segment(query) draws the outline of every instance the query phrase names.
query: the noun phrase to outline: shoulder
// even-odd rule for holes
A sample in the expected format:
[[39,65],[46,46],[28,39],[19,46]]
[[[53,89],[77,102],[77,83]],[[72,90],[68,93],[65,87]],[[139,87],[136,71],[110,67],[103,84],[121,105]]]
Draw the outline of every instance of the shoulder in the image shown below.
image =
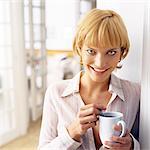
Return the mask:
[[61,96],[64,91],[68,85],[71,81],[73,79],[68,79],[70,80],[66,80],[56,81],[57,82],[50,84],[52,85],[49,85],[46,91],[46,94],[49,94],[55,96]]
[[124,97],[128,98],[126,97],[130,98],[129,97],[135,98],[138,99],[136,98],[140,99],[141,87],[139,83],[135,82],[120,78],[113,74],[112,76],[113,82],[112,84],[123,92],[124,96]]
[[135,102],[136,100],[136,102],[140,100],[141,92],[141,87],[139,83],[123,79],[120,79],[121,88],[122,88],[124,95],[125,99],[131,99],[132,102]]
[[79,90],[80,78],[81,72],[80,72],[71,79],[66,80],[62,80],[58,82],[56,82],[50,85],[48,89],[48,90],[53,96],[57,96],[56,95],[62,98],[73,94],[74,92],[78,92]]
[[141,90],[141,87],[139,83],[130,81],[129,80],[121,79],[120,80],[121,85],[124,90],[129,91],[136,94],[140,94]]

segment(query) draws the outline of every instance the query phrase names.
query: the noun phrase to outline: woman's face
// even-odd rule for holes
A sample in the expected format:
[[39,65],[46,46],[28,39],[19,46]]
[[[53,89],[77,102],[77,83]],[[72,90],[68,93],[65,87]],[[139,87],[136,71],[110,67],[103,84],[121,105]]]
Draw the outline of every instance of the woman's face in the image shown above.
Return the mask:
[[103,49],[92,47],[88,47],[85,45],[84,44],[81,51],[81,55],[83,66],[84,66],[86,78],[90,79],[96,82],[104,82],[109,80],[110,75],[114,69],[115,69],[117,65],[120,60],[121,56],[121,52],[120,48],[114,47],[116,48],[107,48]]

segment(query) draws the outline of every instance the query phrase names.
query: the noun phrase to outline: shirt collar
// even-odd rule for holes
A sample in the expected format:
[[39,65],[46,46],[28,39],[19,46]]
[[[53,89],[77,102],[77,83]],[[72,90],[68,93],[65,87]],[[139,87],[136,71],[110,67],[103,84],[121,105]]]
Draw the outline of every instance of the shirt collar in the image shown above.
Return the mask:
[[117,93],[115,94],[119,96],[121,100],[125,101],[125,99],[122,85],[121,84],[121,79],[120,79],[112,73],[111,76],[110,84],[109,87],[109,91],[112,93]]
[[79,92],[80,78],[82,71],[80,71],[76,76],[71,79],[67,86],[64,90],[61,96],[61,97],[65,97],[75,93]]
[[[78,93],[79,92],[80,78],[82,71],[80,71],[76,76],[72,78],[67,86],[64,90],[61,96],[61,97],[65,97],[75,93]],[[117,77],[113,74],[111,74],[111,78],[109,87],[109,91],[112,93],[116,93],[116,95],[118,95],[121,99],[121,100],[125,101],[124,95],[121,83],[119,78]]]

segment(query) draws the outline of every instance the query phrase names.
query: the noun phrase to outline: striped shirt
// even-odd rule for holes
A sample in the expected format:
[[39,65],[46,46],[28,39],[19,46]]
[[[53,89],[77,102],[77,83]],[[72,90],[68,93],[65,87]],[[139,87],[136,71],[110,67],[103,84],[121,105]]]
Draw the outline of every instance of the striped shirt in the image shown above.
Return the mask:
[[[75,118],[77,114],[81,107],[85,105],[81,97],[79,91],[80,77],[81,71],[74,78],[67,80],[60,81],[50,86],[47,90],[45,96],[41,129],[40,134],[38,150],[76,150],[74,149],[80,150],[96,150],[92,128],[89,128],[85,134],[81,138],[81,142],[78,142],[72,139],[69,135],[66,128]],[[111,98],[107,106],[106,111],[118,111],[124,113],[124,120],[126,123],[128,129],[131,133],[134,143],[134,149],[136,150],[140,149],[138,140],[138,113],[139,109],[140,91],[140,87],[137,83],[133,83],[129,81],[121,79],[116,76],[112,73],[109,88],[109,90],[112,94]]]

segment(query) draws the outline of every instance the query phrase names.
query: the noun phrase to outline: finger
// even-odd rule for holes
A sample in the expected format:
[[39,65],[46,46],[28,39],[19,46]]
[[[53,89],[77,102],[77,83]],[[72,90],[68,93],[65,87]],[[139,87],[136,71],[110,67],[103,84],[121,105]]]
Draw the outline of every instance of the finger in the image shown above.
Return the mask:
[[111,140],[118,143],[124,144],[128,144],[130,141],[130,135],[128,135],[124,137],[112,136]]
[[89,105],[84,105],[84,106],[79,109],[81,110],[85,110],[92,107],[95,107],[95,104],[87,104]]
[[91,122],[93,122],[97,121],[97,118],[95,114],[89,116],[87,116],[80,118],[80,123],[83,124]]
[[80,109],[79,116],[80,117],[85,116],[93,114],[99,115],[101,110],[107,109],[105,107],[100,104],[89,104],[84,106]]
[[126,144],[127,143],[125,139],[123,138],[121,138],[117,136],[112,136],[111,140],[114,142],[121,143],[122,144]]
[[128,129],[126,129],[126,132],[125,137],[128,136],[130,136],[130,133]]
[[99,110],[94,107],[90,107],[86,109],[85,109],[81,111],[80,110],[79,117],[89,116],[88,115],[94,114],[98,115],[100,113]]
[[81,106],[81,110],[84,110],[89,108],[92,107],[96,108],[100,110],[105,110],[106,108],[106,107],[98,103],[92,103],[94,104],[89,104],[82,107]]
[[104,142],[104,143],[106,146],[107,147],[112,150],[125,150],[129,149],[130,145],[129,147],[129,144],[123,144],[115,142],[107,141]]
[[122,131],[122,126],[120,125],[115,124],[113,127],[114,130],[118,131]]
[[96,123],[94,122],[89,122],[91,123],[87,123],[83,125],[82,129],[86,130],[92,127],[93,129],[95,127]]
[[[121,132],[122,130],[122,126],[120,125],[115,124],[113,127],[114,130]],[[125,133],[124,137],[129,134],[129,133],[128,129],[125,129]]]
[[104,144],[111,149],[114,148],[121,148],[122,145],[119,143],[109,141],[105,141]]

